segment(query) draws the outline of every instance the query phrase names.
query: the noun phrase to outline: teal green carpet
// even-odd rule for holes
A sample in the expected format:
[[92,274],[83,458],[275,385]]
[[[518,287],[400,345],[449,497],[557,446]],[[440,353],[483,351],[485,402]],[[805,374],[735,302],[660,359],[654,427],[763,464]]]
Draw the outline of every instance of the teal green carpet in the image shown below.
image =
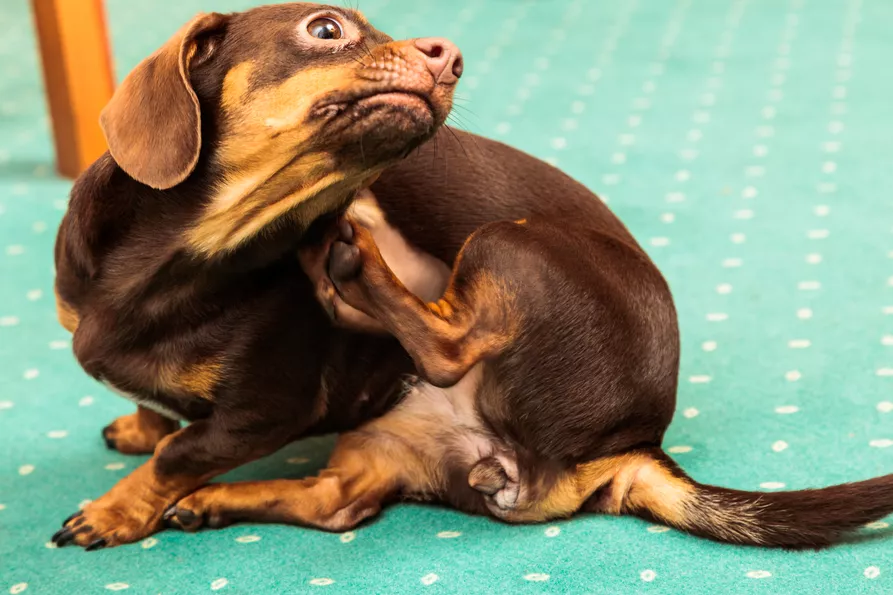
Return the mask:
[[[893,3],[889,0],[574,0],[359,0],[371,21],[395,37],[445,35],[457,42],[468,58],[455,123],[549,159],[601,193],[652,254],[675,290],[684,336],[678,413],[665,446],[699,480],[750,490],[816,486],[893,472],[893,78]],[[205,593],[517,593],[814,594],[893,593],[893,534],[884,522],[865,529],[862,538],[820,553],[792,553],[717,545],[630,518],[585,517],[545,526],[511,527],[432,506],[396,505],[366,527],[341,535],[281,526],[240,526],[191,536],[168,531],[136,545],[93,553],[47,547],[48,538],[81,501],[99,496],[141,461],[106,451],[99,429],[132,406],[96,385],[76,366],[68,337],[55,319],[52,295],[52,242],[70,183],[56,178],[27,2],[0,0],[0,593]],[[108,7],[119,74],[124,74],[197,11],[245,8],[244,0],[111,0]],[[332,440],[303,442],[231,476],[235,478],[299,477],[323,466]]]

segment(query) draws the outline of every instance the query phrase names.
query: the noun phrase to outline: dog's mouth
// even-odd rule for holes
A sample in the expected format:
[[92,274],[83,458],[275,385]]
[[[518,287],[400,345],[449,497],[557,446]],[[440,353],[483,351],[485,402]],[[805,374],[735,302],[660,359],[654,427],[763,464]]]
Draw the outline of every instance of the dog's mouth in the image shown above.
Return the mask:
[[406,87],[379,87],[368,89],[361,89],[333,94],[321,101],[311,112],[311,117],[323,121],[319,134],[325,137],[325,141],[334,144],[340,154],[357,155],[367,164],[401,157],[432,136],[445,117],[430,94]]
[[362,124],[362,120],[379,112],[390,112],[405,113],[425,122],[430,126],[434,126],[437,110],[428,94],[410,89],[394,87],[350,91],[332,94],[319,103],[311,112],[311,117],[319,118],[325,121],[326,133],[337,132],[339,125],[343,128],[356,124]]
[[427,96],[413,92],[399,90],[378,93],[358,100],[355,105],[361,108],[374,108],[378,106],[385,109],[391,108],[398,109],[409,109],[425,111],[433,117],[435,109],[430,100]]

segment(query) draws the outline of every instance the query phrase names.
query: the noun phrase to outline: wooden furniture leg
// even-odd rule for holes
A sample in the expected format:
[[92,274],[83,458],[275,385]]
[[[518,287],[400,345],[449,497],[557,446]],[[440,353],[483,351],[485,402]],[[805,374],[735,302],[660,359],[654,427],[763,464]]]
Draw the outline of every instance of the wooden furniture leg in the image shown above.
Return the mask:
[[114,83],[103,0],[32,0],[43,67],[45,86],[51,115],[58,169],[61,174],[73,178],[79,174],[106,150],[106,143],[98,124],[99,114],[112,95]]

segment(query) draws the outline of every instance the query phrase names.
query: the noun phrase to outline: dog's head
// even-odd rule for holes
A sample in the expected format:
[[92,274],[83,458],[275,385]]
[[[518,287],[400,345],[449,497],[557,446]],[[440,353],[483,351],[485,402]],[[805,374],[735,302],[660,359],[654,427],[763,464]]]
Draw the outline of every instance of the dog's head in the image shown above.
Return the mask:
[[293,216],[305,223],[345,201],[357,189],[371,182],[382,170],[431,137],[444,122],[452,106],[453,91],[462,71],[462,59],[457,47],[442,38],[395,41],[372,27],[357,11],[305,3],[261,7],[240,14],[200,14],[130,73],[100,116],[113,160],[134,180],[163,191],[199,178],[204,187],[200,212],[188,239],[194,250],[208,255],[234,248],[274,221]]

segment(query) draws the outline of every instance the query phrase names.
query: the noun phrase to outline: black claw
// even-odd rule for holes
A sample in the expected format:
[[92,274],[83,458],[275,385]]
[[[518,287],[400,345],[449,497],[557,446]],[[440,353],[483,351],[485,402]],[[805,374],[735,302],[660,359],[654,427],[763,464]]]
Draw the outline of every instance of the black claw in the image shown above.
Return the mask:
[[63,527],[73,520],[74,519],[83,514],[83,511],[79,510],[71,515],[62,522]]
[[106,547],[107,543],[105,539],[100,538],[92,542],[86,546],[85,551],[93,551],[101,549]]
[[111,431],[111,426],[106,426],[102,431],[102,436],[104,440],[106,447],[111,450],[116,450],[116,443]]
[[162,519],[166,527],[175,529],[180,528],[177,519],[176,515],[177,511],[176,506],[171,506],[173,507],[168,508],[163,515]]
[[197,517],[195,513],[187,509],[177,509],[176,516],[181,525],[187,526],[192,525],[195,521]]
[[74,538],[74,534],[69,528],[65,527],[61,529],[54,534],[51,540],[57,547],[62,547],[71,542]]

